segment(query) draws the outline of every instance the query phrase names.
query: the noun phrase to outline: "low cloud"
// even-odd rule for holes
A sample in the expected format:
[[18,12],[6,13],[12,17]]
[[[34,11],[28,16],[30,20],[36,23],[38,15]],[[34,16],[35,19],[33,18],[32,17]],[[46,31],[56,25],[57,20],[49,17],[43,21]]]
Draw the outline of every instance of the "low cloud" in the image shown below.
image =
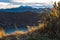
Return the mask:
[[55,2],[59,2],[60,0],[11,0],[11,2],[18,3],[45,3],[49,4],[49,5],[54,3]]
[[19,7],[19,5],[15,5],[10,3],[0,2],[0,9],[5,9],[14,8]]
[[[16,8],[22,6],[26,6],[37,7],[37,8],[41,6],[52,6],[53,5],[51,0],[44,0],[46,1],[42,0],[36,0],[38,1],[34,0],[10,0],[9,3],[5,2],[0,2],[0,9],[5,9]],[[53,2],[57,1],[56,2],[60,1],[60,0],[53,0]]]
[[40,8],[42,6],[46,6],[44,7],[49,6],[51,6],[49,4],[45,3],[24,3],[16,4],[10,3],[0,2],[0,9],[6,9],[17,8],[21,6],[30,6],[36,8]]
[[43,1],[45,0],[10,0],[13,2],[18,2],[29,3],[37,3],[46,2],[50,2],[47,0]]
[[[46,1],[42,0],[11,0],[11,2],[16,3],[20,5],[22,5],[27,6],[25,5],[30,6],[52,6],[52,4],[51,0],[44,0]],[[42,3],[42,4],[41,5],[41,3]]]

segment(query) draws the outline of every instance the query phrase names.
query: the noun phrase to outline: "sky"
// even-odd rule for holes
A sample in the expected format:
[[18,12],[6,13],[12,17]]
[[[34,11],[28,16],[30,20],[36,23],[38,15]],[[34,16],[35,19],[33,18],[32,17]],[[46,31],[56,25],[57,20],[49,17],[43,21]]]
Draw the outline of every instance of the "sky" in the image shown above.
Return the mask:
[[45,6],[49,6],[53,4],[53,2],[57,1],[56,2],[60,1],[60,0],[4,0],[0,0],[0,9],[13,8],[19,7],[19,6],[23,5],[23,6],[27,5],[32,6],[40,6],[44,5]]

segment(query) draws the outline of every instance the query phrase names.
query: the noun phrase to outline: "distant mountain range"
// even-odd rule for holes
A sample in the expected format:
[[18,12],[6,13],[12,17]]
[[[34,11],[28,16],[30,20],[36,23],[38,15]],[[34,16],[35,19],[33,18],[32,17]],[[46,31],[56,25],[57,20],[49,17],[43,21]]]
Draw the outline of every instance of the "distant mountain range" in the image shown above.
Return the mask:
[[[27,11],[36,12],[43,12],[47,11],[50,12],[50,8],[36,8],[29,6],[21,6],[17,8],[5,9],[0,9],[0,12],[23,12]],[[43,6],[42,5],[42,7],[43,7]],[[45,10],[46,9],[48,10]]]

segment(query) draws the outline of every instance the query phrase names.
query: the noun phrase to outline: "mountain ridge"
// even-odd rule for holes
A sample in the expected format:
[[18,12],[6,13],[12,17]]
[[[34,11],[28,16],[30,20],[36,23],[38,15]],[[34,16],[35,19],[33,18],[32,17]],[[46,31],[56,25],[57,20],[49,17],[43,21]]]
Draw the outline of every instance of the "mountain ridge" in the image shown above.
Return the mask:
[[[27,11],[36,12],[44,12],[46,8],[36,8],[29,6],[21,6],[17,8],[5,9],[0,9],[0,12],[23,12]],[[50,8],[47,8],[47,11],[50,11]],[[42,5],[41,7],[43,7]]]

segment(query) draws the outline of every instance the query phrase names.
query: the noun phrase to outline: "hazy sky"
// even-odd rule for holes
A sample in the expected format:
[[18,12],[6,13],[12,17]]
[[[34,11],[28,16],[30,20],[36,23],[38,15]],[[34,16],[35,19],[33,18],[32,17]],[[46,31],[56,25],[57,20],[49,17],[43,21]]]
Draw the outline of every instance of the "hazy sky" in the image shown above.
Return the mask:
[[4,8],[2,9],[11,8],[19,7],[19,5],[23,5],[20,3],[24,3],[22,4],[24,5],[28,4],[29,5],[28,3],[32,3],[31,5],[32,6],[36,5],[35,6],[37,5],[33,4],[34,3],[43,3],[45,5],[51,5],[53,1],[54,3],[56,1],[56,2],[60,1],[60,0],[4,0],[0,0],[0,9]]
[[13,0],[11,1],[18,2],[22,2],[20,1],[25,2],[40,2],[38,3],[43,2],[47,2],[48,3],[50,1],[54,1],[52,2],[57,1],[58,2],[60,0]]

